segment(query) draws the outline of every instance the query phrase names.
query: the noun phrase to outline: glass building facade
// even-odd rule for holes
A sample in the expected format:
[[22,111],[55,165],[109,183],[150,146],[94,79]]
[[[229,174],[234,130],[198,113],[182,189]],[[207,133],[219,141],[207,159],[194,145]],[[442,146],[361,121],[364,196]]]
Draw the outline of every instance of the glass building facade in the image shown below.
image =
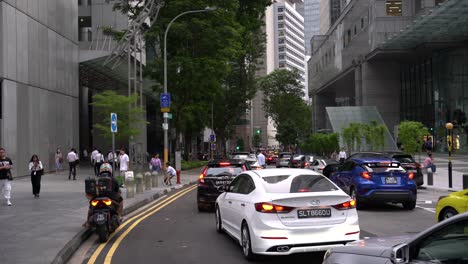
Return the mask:
[[431,57],[422,60],[417,63],[407,64],[403,64],[401,68],[401,120],[417,120],[421,122],[429,128],[430,132],[434,137],[436,150],[441,151],[446,151],[446,132],[445,125],[448,121],[454,124],[454,149],[460,152],[468,152],[468,124],[466,116],[468,109],[468,44],[463,47],[440,50],[433,53]]

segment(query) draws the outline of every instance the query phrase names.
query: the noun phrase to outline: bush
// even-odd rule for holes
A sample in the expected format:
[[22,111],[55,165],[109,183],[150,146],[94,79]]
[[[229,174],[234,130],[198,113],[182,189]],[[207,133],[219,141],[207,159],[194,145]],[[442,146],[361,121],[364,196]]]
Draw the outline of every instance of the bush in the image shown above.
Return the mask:
[[205,166],[207,163],[207,161],[188,161],[182,160],[181,169],[184,170],[189,170],[195,168],[199,168]]
[[320,133],[316,133],[309,136],[300,146],[301,150],[306,153],[315,153],[321,155],[328,156],[334,151],[339,150],[338,140],[338,136],[336,133],[326,134]]

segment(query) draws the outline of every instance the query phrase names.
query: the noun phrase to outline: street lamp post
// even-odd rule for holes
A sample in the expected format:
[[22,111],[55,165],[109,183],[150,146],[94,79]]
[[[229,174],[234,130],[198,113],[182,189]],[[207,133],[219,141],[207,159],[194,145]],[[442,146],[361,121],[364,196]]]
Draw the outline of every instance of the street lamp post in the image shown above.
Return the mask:
[[[169,23],[165,31],[164,38],[164,93],[167,93],[167,38],[168,32],[173,22],[180,17],[186,14],[204,12],[213,11],[217,9],[215,8],[208,7],[204,9],[188,11],[181,13],[172,19]],[[164,166],[168,161],[168,120],[167,115],[164,119],[163,132],[164,130]]]
[[446,123],[445,128],[446,126],[447,132],[447,143],[449,156],[448,169],[448,180],[449,188],[452,188],[452,166],[451,155],[453,144],[453,124],[451,123]]

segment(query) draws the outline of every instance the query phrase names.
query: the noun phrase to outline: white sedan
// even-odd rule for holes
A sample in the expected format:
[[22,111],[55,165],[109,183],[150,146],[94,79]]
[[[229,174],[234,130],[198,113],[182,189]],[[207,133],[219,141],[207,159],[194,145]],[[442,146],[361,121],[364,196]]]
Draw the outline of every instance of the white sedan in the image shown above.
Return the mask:
[[239,174],[216,200],[215,214],[216,218],[216,228],[218,232],[226,232],[238,241],[242,247],[244,256],[248,259],[254,258],[256,254],[271,255],[287,255],[301,252],[322,251],[345,244],[352,241],[358,240],[360,231],[355,201],[329,180],[317,172],[305,169],[263,169],[265,170],[247,171]]

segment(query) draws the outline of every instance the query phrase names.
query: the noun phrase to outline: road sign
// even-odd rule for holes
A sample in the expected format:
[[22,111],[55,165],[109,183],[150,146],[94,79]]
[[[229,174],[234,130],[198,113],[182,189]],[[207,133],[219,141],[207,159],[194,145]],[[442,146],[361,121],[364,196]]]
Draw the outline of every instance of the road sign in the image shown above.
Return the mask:
[[211,142],[215,142],[216,140],[215,135],[213,134],[210,135],[210,140]]
[[172,118],[172,113],[164,112],[163,114],[163,118],[173,119]]
[[170,108],[161,108],[161,112],[166,113],[166,112],[170,112]]
[[161,93],[160,96],[160,107],[163,108],[170,108],[171,101],[170,100],[170,93]]
[[216,144],[212,143],[211,146],[211,150],[214,150],[212,151],[216,150]]
[[112,133],[116,133],[117,131],[117,114],[115,113],[111,113],[111,131]]

